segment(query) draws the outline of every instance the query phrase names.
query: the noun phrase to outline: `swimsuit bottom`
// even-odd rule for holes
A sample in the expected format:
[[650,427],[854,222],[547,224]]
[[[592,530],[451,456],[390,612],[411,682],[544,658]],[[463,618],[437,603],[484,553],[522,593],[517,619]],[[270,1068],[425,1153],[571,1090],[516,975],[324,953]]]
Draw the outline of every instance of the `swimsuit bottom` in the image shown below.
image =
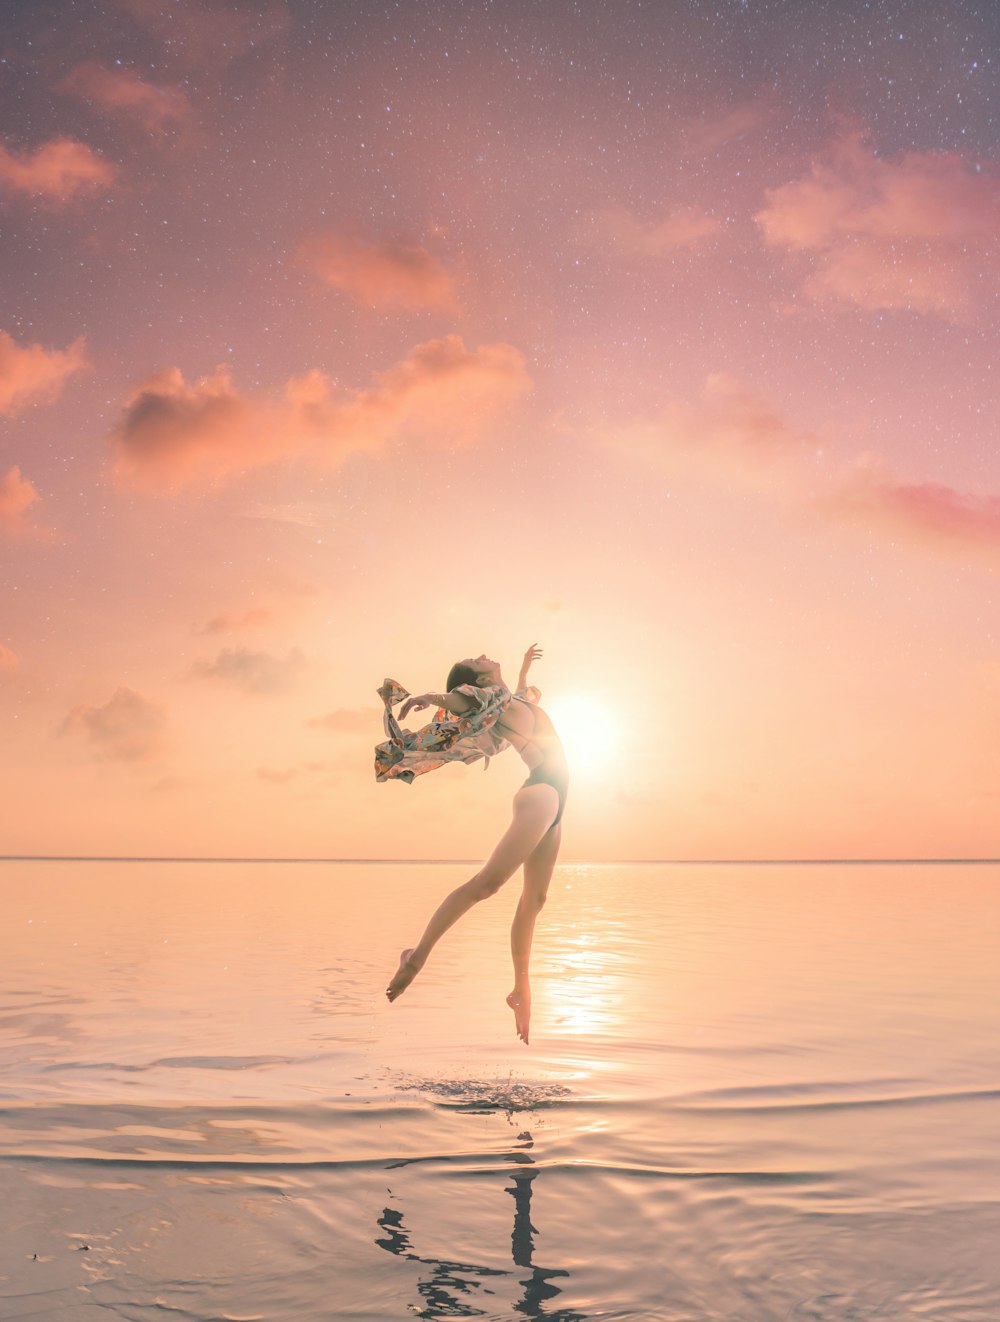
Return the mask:
[[534,769],[523,784],[522,788],[532,785],[541,784],[546,784],[556,789],[558,797],[558,810],[549,830],[560,822],[564,811],[568,786],[568,769],[564,766],[547,766],[544,763]]

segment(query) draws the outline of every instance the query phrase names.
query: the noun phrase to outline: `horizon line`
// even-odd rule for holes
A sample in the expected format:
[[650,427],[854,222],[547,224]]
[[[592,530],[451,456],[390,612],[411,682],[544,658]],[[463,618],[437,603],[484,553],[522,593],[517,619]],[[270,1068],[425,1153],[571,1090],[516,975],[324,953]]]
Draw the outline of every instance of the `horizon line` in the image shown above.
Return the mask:
[[[32,862],[36,861],[87,862],[211,863],[400,864],[405,865],[436,864],[473,864],[482,862],[481,858],[437,858],[345,857],[193,855],[177,856],[145,855],[0,854],[0,862]],[[956,856],[909,857],[879,857],[661,858],[586,860],[565,860],[560,866],[714,865],[822,865],[961,864],[1000,864],[1000,857]]]

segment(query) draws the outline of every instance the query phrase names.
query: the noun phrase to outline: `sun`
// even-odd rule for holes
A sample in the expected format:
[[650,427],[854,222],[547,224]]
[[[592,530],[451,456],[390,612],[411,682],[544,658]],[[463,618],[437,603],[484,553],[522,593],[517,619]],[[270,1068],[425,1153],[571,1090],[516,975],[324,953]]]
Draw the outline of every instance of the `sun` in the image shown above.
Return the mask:
[[604,767],[616,752],[619,740],[617,723],[611,710],[597,698],[581,693],[569,693],[543,703],[555,726],[565,748],[570,770],[586,773]]

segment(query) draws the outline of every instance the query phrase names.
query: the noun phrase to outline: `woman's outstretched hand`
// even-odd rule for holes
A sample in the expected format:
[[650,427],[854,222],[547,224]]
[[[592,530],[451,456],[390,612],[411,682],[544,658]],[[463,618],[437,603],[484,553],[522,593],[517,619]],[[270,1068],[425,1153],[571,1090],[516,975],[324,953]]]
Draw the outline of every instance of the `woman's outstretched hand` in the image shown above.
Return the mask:
[[432,705],[432,695],[425,694],[417,696],[410,696],[403,705],[399,713],[398,720],[401,721],[412,711],[420,711]]

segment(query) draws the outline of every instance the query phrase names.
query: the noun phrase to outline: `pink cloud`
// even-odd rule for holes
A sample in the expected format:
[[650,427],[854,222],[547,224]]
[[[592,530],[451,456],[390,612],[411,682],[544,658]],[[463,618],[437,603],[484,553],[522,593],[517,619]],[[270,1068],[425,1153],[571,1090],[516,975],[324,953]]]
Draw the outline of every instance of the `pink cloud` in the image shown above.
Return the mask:
[[[803,440],[803,434],[793,429],[768,400],[741,380],[725,373],[715,373],[706,377],[696,414],[698,421],[698,438],[695,443],[718,446],[752,457],[759,456],[767,457],[799,448]],[[690,441],[690,435],[685,435],[685,440]]]
[[901,536],[934,549],[953,549],[987,553],[992,560],[1000,556],[1000,495],[977,496],[960,492],[944,484],[902,482],[877,460],[865,459],[824,503],[831,512],[893,536]]
[[118,4],[141,26],[163,43],[165,56],[187,66],[207,69],[224,67],[235,59],[283,34],[291,24],[290,14],[284,0],[238,0],[228,3],[224,0],[188,0],[165,7],[160,0],[118,0]]
[[303,241],[296,253],[297,260],[327,284],[349,295],[363,306],[375,309],[398,309],[406,311],[434,310],[456,312],[457,302],[453,277],[441,261],[421,245],[390,241],[366,244],[342,234],[326,233],[309,237]]
[[974,314],[984,283],[995,293],[1000,264],[997,234],[1000,227],[1000,180],[992,169],[982,170],[955,153],[908,152],[887,160],[874,155],[860,132],[843,136],[824,157],[814,160],[807,175],[767,192],[767,205],[755,216],[767,244],[811,256],[813,265],[805,280],[805,289],[816,298],[834,298],[870,309],[908,309],[961,321]]
[[713,155],[731,142],[738,141],[755,132],[773,119],[779,108],[779,100],[773,89],[765,88],[756,96],[687,123],[679,131],[678,138],[682,152],[689,156],[702,156]]
[[55,203],[66,203],[79,194],[110,187],[118,174],[118,167],[102,159],[86,144],[67,138],[57,138],[42,144],[34,150],[16,155],[0,142],[0,184],[5,183],[11,189]]
[[596,214],[593,220],[594,236],[600,242],[627,254],[652,257],[658,257],[677,249],[689,247],[720,229],[720,222],[706,213],[690,208],[676,207],[659,220],[641,220],[625,207],[608,208]]
[[155,138],[161,138],[171,126],[183,129],[191,123],[192,115],[191,107],[183,87],[157,84],[146,81],[131,69],[107,67],[93,61],[87,61],[74,67],[55,90],[73,94],[103,110],[119,113],[135,121],[146,132]]
[[972,314],[975,298],[976,275],[971,266],[942,255],[931,254],[923,245],[914,247],[891,245],[891,251],[874,239],[830,248],[805,283],[806,291],[817,299],[832,298],[854,303],[868,310],[901,309],[924,313],[936,313],[952,321],[963,321]]
[[63,350],[47,350],[37,344],[21,348],[8,333],[0,331],[0,413],[11,417],[32,402],[53,400],[59,394],[67,378],[88,365],[83,337],[79,338]]
[[252,694],[275,693],[290,689],[305,666],[305,657],[299,649],[292,649],[284,659],[267,653],[242,647],[222,649],[213,661],[196,661],[192,669],[194,673],[203,677],[217,680]]
[[700,398],[692,403],[672,402],[655,422],[616,427],[603,441],[604,446],[672,472],[694,474],[730,486],[735,480],[761,493],[839,520],[848,520],[886,538],[901,538],[931,549],[984,553],[992,562],[1000,558],[1000,496],[966,494],[944,484],[901,481],[881,460],[867,455],[849,466],[832,458],[819,435],[798,430],[768,400],[737,379],[717,373],[706,379]]
[[16,533],[23,529],[25,511],[40,498],[37,490],[31,482],[23,477],[19,468],[15,466],[10,468],[6,474],[0,481],[0,529],[8,533]]
[[284,400],[245,398],[237,393],[225,368],[189,386],[177,368],[154,376],[134,393],[112,438],[116,474],[122,481],[157,491],[174,491],[186,486],[212,484],[276,461],[302,455],[320,466],[337,467],[354,453],[379,450],[396,439],[432,445],[471,441],[494,417],[531,387],[522,355],[509,344],[496,343],[470,350],[454,335],[417,346],[403,362],[375,376],[369,388],[335,392],[327,376],[315,370],[287,382]]
[[280,458],[289,448],[283,434],[270,428],[280,417],[280,411],[247,402],[237,394],[224,367],[190,386],[176,368],[152,376],[129,399],[123,420],[114,435],[115,471],[120,477],[136,485],[174,489],[200,480],[208,483]]
[[100,707],[82,705],[72,710],[63,722],[61,732],[79,732],[86,738],[93,751],[103,759],[127,762],[147,761],[157,757],[163,750],[167,725],[165,709],[159,704],[124,686],[118,688],[108,702]]
[[198,635],[208,635],[235,632],[264,625],[271,620],[272,612],[265,608],[259,607],[237,612],[224,612],[213,617],[202,626],[193,628],[193,632]]
[[738,378],[718,372],[705,377],[699,397],[693,401],[671,401],[653,421],[615,428],[604,438],[604,444],[613,450],[673,471],[685,470],[717,479],[738,475],[747,482],[769,485],[793,481],[805,462],[817,454],[818,438],[793,426],[768,399]]

